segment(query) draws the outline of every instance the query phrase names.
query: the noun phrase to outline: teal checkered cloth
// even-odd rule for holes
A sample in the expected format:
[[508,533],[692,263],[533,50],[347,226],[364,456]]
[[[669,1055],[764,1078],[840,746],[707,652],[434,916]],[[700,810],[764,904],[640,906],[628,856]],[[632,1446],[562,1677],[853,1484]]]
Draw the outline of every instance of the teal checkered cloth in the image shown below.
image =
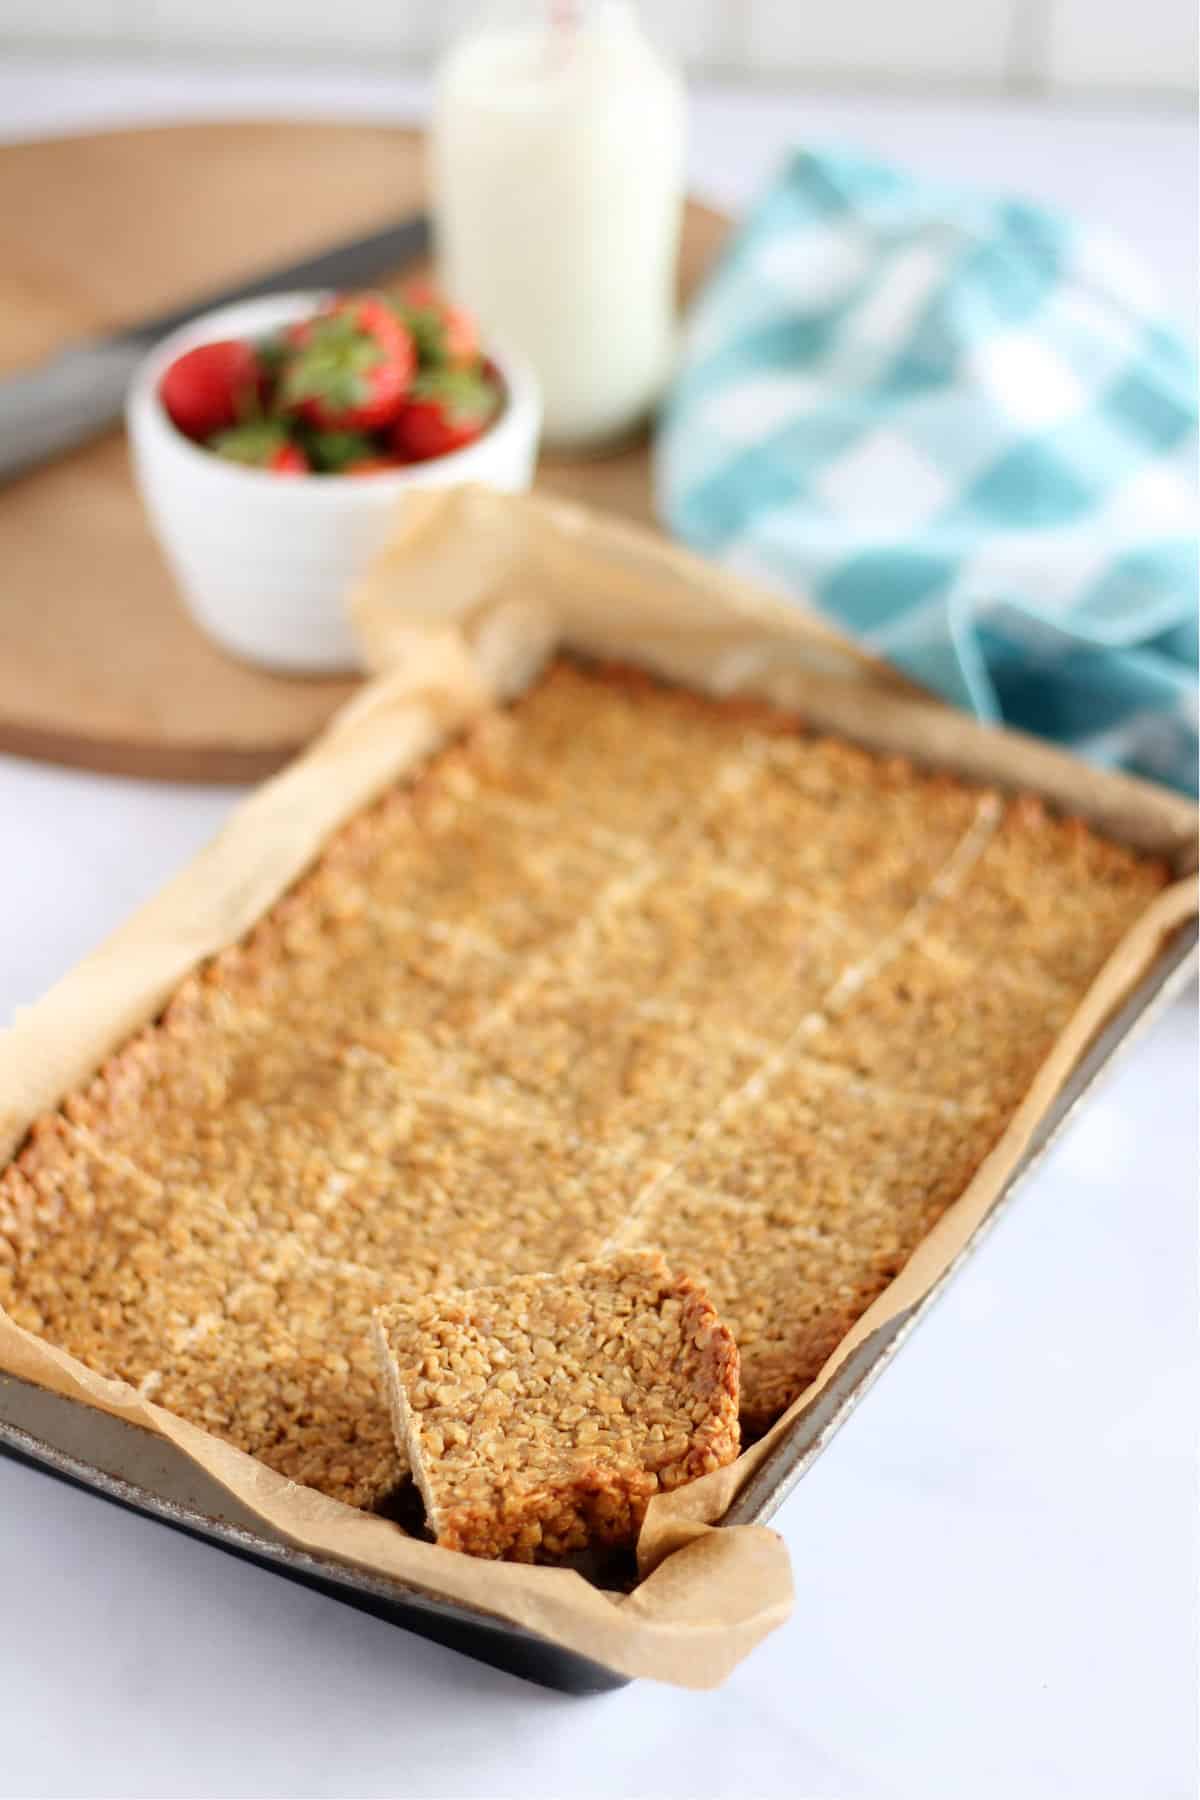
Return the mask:
[[690,317],[681,368],[665,408],[655,452],[658,507],[669,528],[693,546],[802,597],[917,680],[977,714],[1059,740],[1083,755],[1195,791],[1197,770],[1196,368],[1191,351],[1163,319],[1142,274],[1116,246],[1091,229],[1026,204],[959,192],[844,153],[798,153],[738,234]]

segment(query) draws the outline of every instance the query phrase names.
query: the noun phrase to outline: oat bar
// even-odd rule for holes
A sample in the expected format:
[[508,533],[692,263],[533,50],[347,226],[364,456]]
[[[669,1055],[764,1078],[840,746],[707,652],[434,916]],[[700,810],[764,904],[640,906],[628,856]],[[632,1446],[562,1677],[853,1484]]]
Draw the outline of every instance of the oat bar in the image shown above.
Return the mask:
[[765,704],[711,700],[634,673],[558,663],[514,706],[497,710],[335,833],[321,857],[251,931],[183,981],[159,1020],[137,1033],[32,1133],[0,1180],[0,1302],[18,1323],[287,1473],[357,1505],[375,1502],[399,1471],[375,1374],[367,1320],[377,1304],[556,1271],[621,1248],[658,1245],[671,1267],[703,1277],[741,1344],[743,1417],[757,1431],[789,1403],[973,1176],[1100,966],[1167,879],[1166,869],[1045,808],[808,732]]
[[439,1544],[479,1556],[524,1561],[552,1560],[585,1547],[631,1542],[653,1493],[682,1485],[735,1459],[738,1448],[738,1361],[733,1338],[696,1282],[670,1275],[662,1258],[644,1250],[577,1267],[557,1277],[537,1276],[388,1307],[376,1315],[376,1343],[398,1433],[425,1501],[428,1523]]

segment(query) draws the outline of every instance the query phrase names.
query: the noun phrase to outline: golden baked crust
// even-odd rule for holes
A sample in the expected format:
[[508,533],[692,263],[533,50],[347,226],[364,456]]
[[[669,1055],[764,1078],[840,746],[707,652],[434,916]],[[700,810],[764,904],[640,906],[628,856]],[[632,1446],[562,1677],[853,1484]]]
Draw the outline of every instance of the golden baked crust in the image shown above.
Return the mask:
[[707,700],[630,672],[559,665],[511,709],[497,712],[336,834],[317,864],[242,941],[184,981],[163,1014],[35,1130],[0,1182],[0,1301],[19,1322],[296,1478],[359,1505],[377,1500],[403,1471],[373,1374],[368,1318],[378,1304],[560,1268],[621,1248],[651,1243],[706,1282],[741,1343],[743,1421],[758,1430],[792,1400],[970,1179],[1096,971],[1166,879],[1166,870],[1043,808],[802,731],[768,706]]
[[21,1157],[0,1179],[0,1297],[14,1320],[103,1372],[119,1375],[150,1398],[255,1455],[279,1472],[357,1505],[375,1504],[398,1485],[407,1469],[397,1453],[368,1342],[373,1309],[406,1288],[363,1266],[322,1259],[293,1236],[255,1229],[196,1191],[174,1193],[121,1157],[99,1154],[86,1131],[61,1118],[40,1123]]
[[738,1453],[738,1353],[732,1335],[695,1281],[670,1275],[661,1256],[642,1249],[551,1275],[528,1276],[490,1287],[431,1296],[381,1309],[375,1320],[376,1344],[395,1424],[425,1502],[427,1522],[440,1545],[484,1557],[523,1561],[558,1560],[576,1550],[632,1543],[653,1493],[683,1485],[732,1461]]

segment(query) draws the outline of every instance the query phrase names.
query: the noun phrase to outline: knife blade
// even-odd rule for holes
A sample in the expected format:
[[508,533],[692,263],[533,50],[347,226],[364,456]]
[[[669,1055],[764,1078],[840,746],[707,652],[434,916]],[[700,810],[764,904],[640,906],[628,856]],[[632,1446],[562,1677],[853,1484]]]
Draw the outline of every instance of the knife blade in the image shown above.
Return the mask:
[[0,379],[0,482],[8,481],[100,434],[119,420],[128,383],[140,360],[154,344],[199,315],[240,301],[307,288],[355,289],[403,268],[427,253],[431,239],[428,216],[416,213],[384,229],[209,294],[111,334],[70,345],[31,370]]

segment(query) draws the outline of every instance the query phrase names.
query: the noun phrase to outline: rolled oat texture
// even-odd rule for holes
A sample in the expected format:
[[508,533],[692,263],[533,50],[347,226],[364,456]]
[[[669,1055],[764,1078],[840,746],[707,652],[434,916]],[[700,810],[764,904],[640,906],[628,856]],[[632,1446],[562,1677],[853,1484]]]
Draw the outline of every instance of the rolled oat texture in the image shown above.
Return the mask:
[[0,1301],[16,1322],[303,1483],[358,1506],[376,1505],[405,1474],[375,1370],[369,1320],[378,1307],[545,1273],[644,1246],[704,1284],[740,1347],[743,1426],[758,1432],[787,1407],[971,1179],[1105,958],[1167,880],[1167,870],[1042,807],[805,732],[768,706],[703,699],[635,674],[559,664],[512,708],[496,711],[334,836],[320,860],[248,935],[185,980],[164,1012],[35,1129],[0,1181]]
[[670,1275],[662,1257],[649,1251],[627,1251],[553,1275],[539,1275],[384,1307],[375,1316],[376,1345],[397,1431],[426,1504],[427,1521],[440,1545],[479,1556],[551,1562],[583,1549],[633,1543],[652,1494],[681,1486],[736,1459],[739,1447],[737,1350],[732,1335],[694,1280]]

